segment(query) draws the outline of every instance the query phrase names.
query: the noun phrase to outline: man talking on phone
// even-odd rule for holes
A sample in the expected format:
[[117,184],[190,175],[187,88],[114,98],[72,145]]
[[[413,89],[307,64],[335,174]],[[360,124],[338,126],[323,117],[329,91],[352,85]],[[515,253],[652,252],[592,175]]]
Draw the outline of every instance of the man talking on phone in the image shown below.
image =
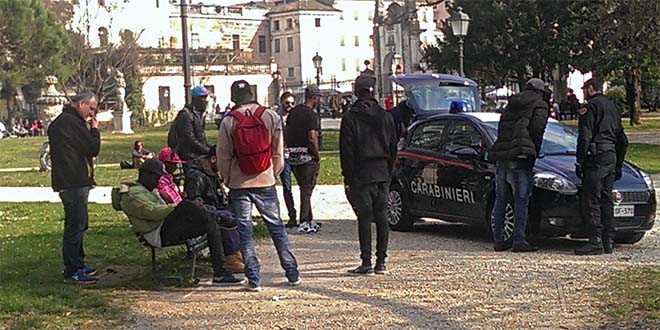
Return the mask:
[[77,94],[71,98],[71,103],[64,105],[62,113],[51,123],[48,129],[52,166],[51,178],[53,191],[58,192],[64,208],[64,220],[63,243],[62,251],[64,264],[64,280],[71,283],[84,284],[96,283],[97,279],[94,275],[96,271],[94,267],[85,264],[85,254],[83,248],[83,240],[84,234],[88,227],[88,204],[89,190],[95,186],[93,175],[92,158],[97,156],[100,151],[100,134],[98,128],[99,124],[96,118],[96,111],[98,103],[96,95],[88,90]]

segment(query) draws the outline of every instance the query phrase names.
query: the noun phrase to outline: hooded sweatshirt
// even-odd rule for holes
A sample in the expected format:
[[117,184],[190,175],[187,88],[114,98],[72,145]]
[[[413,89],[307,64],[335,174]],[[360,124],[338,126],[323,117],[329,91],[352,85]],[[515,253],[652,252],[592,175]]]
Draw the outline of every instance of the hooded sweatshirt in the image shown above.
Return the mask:
[[500,118],[498,130],[498,138],[489,151],[489,157],[493,160],[527,160],[532,166],[540,151],[542,139],[549,113],[548,105],[543,99],[542,95],[538,92],[530,90],[525,90],[510,99]]
[[373,98],[364,98],[355,102],[351,108],[342,118],[339,138],[341,167],[345,185],[361,185],[370,183],[390,181],[396,154],[396,146],[397,140],[395,123],[390,113],[386,112]]

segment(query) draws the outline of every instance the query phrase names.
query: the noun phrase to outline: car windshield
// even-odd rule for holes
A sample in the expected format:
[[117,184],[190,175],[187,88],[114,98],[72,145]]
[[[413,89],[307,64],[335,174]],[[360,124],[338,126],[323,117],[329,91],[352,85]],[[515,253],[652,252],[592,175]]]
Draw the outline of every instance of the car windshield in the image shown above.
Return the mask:
[[[541,149],[541,153],[547,155],[554,155],[575,154],[577,143],[577,133],[575,129],[555,121],[548,121],[544,134]],[[498,122],[493,121],[489,122],[484,122],[484,126],[493,139],[494,141],[497,136],[497,132]]]
[[424,111],[449,111],[452,101],[464,101],[467,105],[468,111],[475,111],[476,107],[477,98],[475,89],[469,86],[459,85],[432,85],[419,85],[411,88],[410,93],[418,107]]

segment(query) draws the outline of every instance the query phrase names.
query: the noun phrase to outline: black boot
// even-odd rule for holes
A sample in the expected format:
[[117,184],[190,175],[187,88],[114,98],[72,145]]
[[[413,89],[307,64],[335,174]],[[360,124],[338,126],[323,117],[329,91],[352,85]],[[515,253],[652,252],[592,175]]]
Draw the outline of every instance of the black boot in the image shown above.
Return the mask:
[[604,240],[603,243],[603,250],[605,254],[612,254],[613,252],[613,242],[609,240]]
[[538,251],[538,247],[534,246],[530,244],[526,241],[523,241],[519,242],[513,242],[512,247],[512,252],[533,252]]
[[505,251],[511,248],[512,247],[512,243],[509,241],[494,241],[493,245],[494,249],[495,252]]
[[600,255],[604,253],[603,245],[602,241],[600,241],[590,240],[590,241],[582,246],[579,247],[574,250],[575,255]]

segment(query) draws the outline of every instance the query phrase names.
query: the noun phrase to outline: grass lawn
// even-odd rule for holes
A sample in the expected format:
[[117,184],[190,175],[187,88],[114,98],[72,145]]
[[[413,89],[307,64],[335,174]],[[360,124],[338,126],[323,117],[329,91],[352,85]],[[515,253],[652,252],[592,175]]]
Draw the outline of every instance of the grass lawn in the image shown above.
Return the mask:
[[[660,131],[660,117],[646,117],[642,116],[642,125],[630,126],[630,118],[622,118],[622,124],[625,131],[630,132],[635,132],[652,131],[656,130]],[[577,127],[577,120],[566,120],[561,122],[570,126]]]
[[660,268],[646,267],[647,268],[630,269],[622,271],[616,272],[609,277],[610,286],[604,298],[606,302],[605,312],[616,320],[651,319],[651,320],[660,321]]
[[[116,270],[114,274],[107,273],[97,284],[84,286],[63,283],[61,248],[63,211],[61,203],[0,203],[0,284],[0,329],[60,329],[64,328],[105,329],[124,320],[126,307],[132,302],[112,300],[113,290],[159,290],[164,284],[154,280],[150,267],[150,252],[135,237],[123,213],[113,210],[110,205],[89,204],[90,226],[85,237],[85,247],[88,263],[97,267],[101,275],[109,268]],[[186,258],[183,246],[161,249],[157,253],[160,274],[189,277],[191,261]],[[255,230],[255,236],[264,237],[266,232],[264,224],[260,221]],[[210,269],[201,268],[205,276],[210,276]],[[185,281],[177,285],[190,285]]]

